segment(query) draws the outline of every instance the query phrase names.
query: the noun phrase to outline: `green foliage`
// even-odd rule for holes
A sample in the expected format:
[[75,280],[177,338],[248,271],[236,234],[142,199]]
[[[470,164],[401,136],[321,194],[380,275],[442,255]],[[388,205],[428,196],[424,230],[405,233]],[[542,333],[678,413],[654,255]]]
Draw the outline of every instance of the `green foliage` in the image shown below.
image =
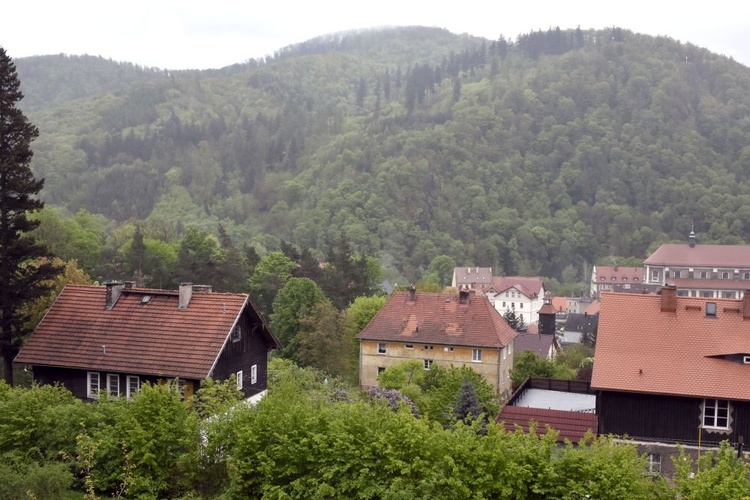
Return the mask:
[[301,321],[302,319],[315,314],[317,305],[325,300],[325,296],[316,283],[307,278],[289,278],[279,291],[273,303],[273,312],[270,317],[272,328],[284,347],[282,355],[288,358],[298,362],[299,336],[305,326]]
[[443,287],[449,286],[452,282],[454,268],[457,267],[454,259],[446,255],[439,255],[432,260],[427,270],[426,280],[434,282]]
[[74,478],[67,464],[61,463],[51,463],[39,464],[32,462],[22,461],[11,455],[0,455],[0,498],[7,500],[26,500],[31,498],[41,500],[57,500],[64,497],[70,493]]
[[248,281],[248,285],[255,304],[267,315],[271,312],[273,303],[278,293],[292,276],[292,271],[296,264],[281,252],[270,252],[259,261]]
[[510,377],[514,388],[518,387],[529,377],[553,378],[569,380],[575,379],[577,374],[577,369],[580,365],[580,363],[574,368],[568,365],[567,358],[562,358],[558,361],[554,362],[541,357],[537,353],[530,351],[525,351],[515,356],[514,361],[514,366],[510,372]]
[[298,356],[301,365],[315,368],[333,376],[350,379],[354,378],[356,360],[354,356],[354,339],[344,325],[344,314],[339,311],[328,300],[316,303],[311,312],[300,320],[302,329],[298,336],[299,347]]
[[681,447],[679,456],[673,458],[675,469],[674,483],[680,498],[693,499],[711,498],[716,499],[726,499],[747,498],[750,494],[750,482],[747,477],[750,471],[745,460],[738,458],[737,453],[727,441],[723,441],[716,452],[711,451],[703,452],[696,462]]
[[369,297],[365,296],[357,297],[353,302],[346,310],[346,322],[351,332],[355,335],[361,332],[370,322],[380,309],[384,306],[389,297],[382,295],[374,295]]

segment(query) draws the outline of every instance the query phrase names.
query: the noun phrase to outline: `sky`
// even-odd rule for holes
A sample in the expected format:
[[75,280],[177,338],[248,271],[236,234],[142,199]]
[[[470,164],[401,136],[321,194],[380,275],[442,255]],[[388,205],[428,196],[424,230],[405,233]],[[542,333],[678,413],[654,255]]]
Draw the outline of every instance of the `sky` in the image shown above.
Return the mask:
[[0,18],[0,44],[12,58],[49,54],[92,55],[164,69],[200,69],[219,68],[272,54],[280,48],[329,33],[375,27],[417,25],[443,28],[458,34],[466,33],[495,40],[501,35],[513,39],[520,34],[551,27],[594,29],[616,26],[640,33],[665,36],[702,47],[733,58],[750,67],[750,3],[746,0],[717,0],[707,3],[654,0],[632,0],[612,3],[586,0],[519,0],[515,2],[464,0],[450,2],[415,0],[380,0],[363,2],[354,0],[128,0],[43,0],[27,1],[11,0],[3,6]]

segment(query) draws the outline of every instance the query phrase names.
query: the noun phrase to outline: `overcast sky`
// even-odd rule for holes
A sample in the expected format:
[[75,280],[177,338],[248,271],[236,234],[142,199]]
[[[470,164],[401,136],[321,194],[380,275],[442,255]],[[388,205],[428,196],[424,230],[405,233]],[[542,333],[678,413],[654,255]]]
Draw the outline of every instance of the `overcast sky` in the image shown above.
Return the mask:
[[167,69],[198,69],[217,68],[270,54],[283,47],[325,34],[368,27],[418,25],[445,28],[455,33],[465,33],[495,39],[502,35],[514,39],[520,33],[557,26],[564,28],[601,28],[615,25],[636,32],[665,36],[704,47],[750,66],[750,0],[716,0],[704,3],[652,0],[610,2],[581,0],[501,1],[460,0],[451,2],[414,0],[265,0],[130,0],[126,2],[109,0],[10,0],[4,3],[0,17],[0,44],[11,57],[65,53],[73,55],[87,54]]

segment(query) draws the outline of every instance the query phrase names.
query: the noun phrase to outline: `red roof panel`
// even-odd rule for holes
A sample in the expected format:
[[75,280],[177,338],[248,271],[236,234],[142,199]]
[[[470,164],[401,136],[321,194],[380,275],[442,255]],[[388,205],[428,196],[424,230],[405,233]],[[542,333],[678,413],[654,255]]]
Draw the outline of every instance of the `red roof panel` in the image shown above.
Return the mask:
[[589,429],[596,434],[598,426],[598,418],[596,414],[592,413],[513,406],[506,405],[501,410],[497,418],[497,422],[504,423],[505,429],[513,432],[518,426],[528,433],[532,421],[537,423],[537,434],[547,434],[547,426],[558,431],[558,441],[569,440],[573,442],[579,442]]
[[[241,312],[248,302],[247,294],[211,293],[194,292],[187,309],[178,309],[179,298],[177,292],[143,289],[124,290],[112,310],[106,309],[106,286],[67,285],[16,358],[16,363],[96,370],[107,370],[130,373],[201,379],[210,375],[213,365]],[[146,296],[151,297],[147,302],[142,299]]]

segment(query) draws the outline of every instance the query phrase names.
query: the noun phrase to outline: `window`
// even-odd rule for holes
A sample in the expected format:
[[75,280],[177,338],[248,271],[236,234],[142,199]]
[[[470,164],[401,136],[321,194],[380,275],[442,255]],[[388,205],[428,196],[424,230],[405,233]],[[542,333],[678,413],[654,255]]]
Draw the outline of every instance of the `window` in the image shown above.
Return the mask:
[[507,307],[506,304],[506,302],[504,301],[502,302],[502,306],[503,308]]
[[729,277],[729,272],[724,271],[724,272],[721,273],[721,278],[724,279],[728,279]]
[[408,349],[412,349],[414,348],[413,344],[405,344],[405,348]]
[[128,399],[131,399],[135,394],[139,392],[140,386],[139,377],[130,375],[126,377],[126,395]]
[[231,333],[231,336],[232,342],[236,342],[240,341],[241,337],[241,330],[239,324],[236,324]]
[[716,303],[711,302],[707,302],[706,305],[706,316],[711,317],[716,317],[717,313],[717,310]]
[[433,348],[433,346],[429,346],[425,345],[424,348],[425,350],[429,350],[427,349],[432,350]]
[[658,281],[659,279],[659,271],[655,270],[654,270],[652,271],[651,272],[651,281]]
[[107,392],[110,397],[119,397],[119,374],[107,374]]
[[677,270],[678,271],[673,271],[673,277],[676,278],[680,278],[681,276],[681,271]]
[[100,374],[97,372],[87,372],[87,398],[98,398],[100,390]]
[[386,370],[386,368],[384,367],[378,367],[377,370],[378,376]]
[[659,453],[648,453],[648,472],[653,474],[657,474],[661,473],[661,457]]
[[750,356],[745,355],[744,357],[743,355],[743,363],[746,364],[750,364]]
[[431,359],[425,359],[424,362],[424,368],[425,370],[429,370],[433,363],[433,360]]
[[750,279],[750,272],[744,272],[743,275],[743,279],[748,280]]
[[473,349],[472,352],[472,361],[477,362],[481,362],[482,360],[482,350],[480,349]]
[[253,385],[257,383],[257,364],[255,364],[251,366],[251,385]]
[[243,371],[241,370],[236,373],[237,390],[242,390],[243,388]]
[[519,309],[523,309],[523,303],[521,303],[523,302],[519,303]]
[[505,294],[506,298],[509,297],[509,293],[507,290]]
[[729,403],[727,400],[711,399],[704,400],[703,417],[703,427],[719,429],[729,429]]
[[708,272],[706,271],[701,271],[700,274],[700,278],[702,279],[706,279],[708,276]]
[[605,279],[605,278],[603,275],[601,278],[600,276],[600,281],[604,281]]
[[622,280],[623,282],[627,282],[628,280],[628,278],[627,277],[623,277]]
[[378,343],[378,354],[386,354],[387,348],[387,344],[385,343]]
[[636,277],[634,278],[633,279],[634,282],[638,282],[639,280],[640,279]]
[[611,279],[612,281],[616,281],[616,277],[613,276]]

